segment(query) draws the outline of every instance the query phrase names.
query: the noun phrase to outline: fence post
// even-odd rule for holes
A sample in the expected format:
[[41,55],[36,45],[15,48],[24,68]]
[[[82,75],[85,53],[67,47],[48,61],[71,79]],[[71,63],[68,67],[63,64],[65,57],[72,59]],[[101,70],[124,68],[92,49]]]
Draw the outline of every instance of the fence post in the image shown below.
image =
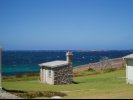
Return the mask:
[[2,48],[0,48],[0,93],[2,90]]

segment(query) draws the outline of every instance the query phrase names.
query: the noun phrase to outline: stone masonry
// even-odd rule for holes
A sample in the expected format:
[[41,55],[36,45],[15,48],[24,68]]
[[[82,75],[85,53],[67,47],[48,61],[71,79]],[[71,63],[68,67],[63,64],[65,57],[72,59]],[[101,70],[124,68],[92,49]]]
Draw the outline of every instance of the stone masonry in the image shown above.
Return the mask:
[[68,65],[68,67],[66,64],[66,66],[54,68],[54,82],[55,86],[57,84],[72,84],[72,79],[73,81],[72,76],[72,66]]

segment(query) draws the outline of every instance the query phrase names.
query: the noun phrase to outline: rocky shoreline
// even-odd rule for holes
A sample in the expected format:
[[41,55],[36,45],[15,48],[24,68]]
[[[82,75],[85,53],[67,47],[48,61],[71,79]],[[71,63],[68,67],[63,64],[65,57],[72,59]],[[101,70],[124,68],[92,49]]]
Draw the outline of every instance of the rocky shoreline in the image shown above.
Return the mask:
[[124,67],[125,63],[125,61],[121,58],[115,58],[113,59],[109,59],[104,61],[93,63],[88,64],[79,66],[73,68],[73,71],[77,71],[88,70],[90,68],[97,69],[101,67],[103,67],[101,66],[106,64],[107,67],[115,68],[119,69],[123,67]]

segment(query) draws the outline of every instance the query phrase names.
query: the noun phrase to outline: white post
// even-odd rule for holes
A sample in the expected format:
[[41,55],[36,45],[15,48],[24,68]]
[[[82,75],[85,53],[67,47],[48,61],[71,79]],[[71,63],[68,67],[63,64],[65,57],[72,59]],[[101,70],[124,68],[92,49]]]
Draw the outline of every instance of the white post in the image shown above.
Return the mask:
[[42,73],[43,75],[43,70],[41,66],[40,71],[40,81],[42,84],[43,80],[43,76]]
[[2,67],[1,69],[2,65],[2,48],[0,48],[0,93],[2,89]]

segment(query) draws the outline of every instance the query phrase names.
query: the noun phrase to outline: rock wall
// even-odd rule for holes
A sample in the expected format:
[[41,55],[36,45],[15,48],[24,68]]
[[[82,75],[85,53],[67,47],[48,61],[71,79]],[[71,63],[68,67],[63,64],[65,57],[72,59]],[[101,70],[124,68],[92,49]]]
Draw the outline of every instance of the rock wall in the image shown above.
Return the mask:
[[72,66],[68,65],[66,66],[58,67],[54,69],[54,83],[55,85],[60,84],[72,84],[73,78],[72,80],[72,76],[73,72],[72,73],[73,69]]

